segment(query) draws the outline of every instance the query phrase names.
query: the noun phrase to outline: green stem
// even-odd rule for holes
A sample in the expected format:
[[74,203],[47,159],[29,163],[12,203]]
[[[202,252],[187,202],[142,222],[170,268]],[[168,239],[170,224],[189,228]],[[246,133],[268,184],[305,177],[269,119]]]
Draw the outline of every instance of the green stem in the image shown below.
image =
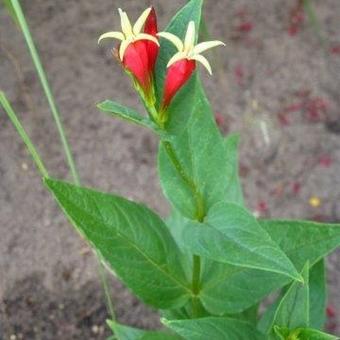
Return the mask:
[[4,93],[0,90],[0,102],[2,106],[5,111],[25,144],[35,163],[42,177],[48,177],[48,172],[38,152],[34,146],[30,138],[27,134],[17,117],[17,116],[12,107],[10,103]]
[[72,174],[75,183],[78,185],[80,184],[79,177],[72,154],[70,148],[68,140],[67,140],[60,114],[47,79],[47,77],[41,62],[38,52],[36,48],[31,34],[22,9],[18,0],[11,0],[12,6],[18,20],[19,25],[21,29],[25,39],[35,67],[45,94],[58,130],[60,137],[64,150],[68,164]]
[[97,257],[99,262],[99,266],[98,269],[101,281],[103,287],[106,300],[107,308],[112,321],[116,321],[116,318],[113,304],[112,299],[110,295],[110,292],[108,284],[108,279],[103,262],[101,260],[100,255],[96,252]]
[[199,298],[200,286],[201,266],[201,260],[199,256],[195,255],[193,257],[193,265],[192,286],[192,291],[194,295],[192,299],[192,313],[194,318],[198,317],[199,316],[200,304]]
[[195,184],[191,178],[187,175],[180,162],[172,145],[169,141],[163,140],[162,142],[165,149],[169,157],[183,181],[189,186],[192,192],[194,197],[195,197],[197,209],[196,214],[196,219],[200,222],[202,222],[205,216],[204,205],[204,204],[201,193],[198,190]]
[[[196,200],[197,209],[196,218],[199,222],[203,222],[205,214],[203,199],[194,182],[186,173],[183,168],[176,154],[174,149],[169,141],[163,141],[162,142],[168,155],[176,169],[178,173],[181,177],[184,182],[190,187],[193,193]],[[192,313],[194,318],[199,316],[200,305],[199,294],[200,290],[201,268],[201,260],[199,256],[195,255],[193,257],[192,289],[194,295],[192,299]]]

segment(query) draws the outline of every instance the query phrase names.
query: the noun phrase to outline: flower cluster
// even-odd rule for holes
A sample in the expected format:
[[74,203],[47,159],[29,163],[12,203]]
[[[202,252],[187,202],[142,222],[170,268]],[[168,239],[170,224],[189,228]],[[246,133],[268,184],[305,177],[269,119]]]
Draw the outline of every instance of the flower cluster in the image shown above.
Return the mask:
[[169,41],[176,47],[178,51],[168,62],[164,86],[164,91],[160,111],[165,111],[178,91],[186,83],[193,73],[196,68],[197,62],[201,63],[208,71],[212,75],[211,67],[208,61],[201,53],[209,49],[218,46],[225,44],[220,41],[213,41],[203,42],[195,45],[196,30],[194,21],[190,21],[183,41],[174,34],[167,32],[158,32],[157,19],[154,8],[150,7],[143,12],[133,26],[124,10],[119,9],[122,32],[115,31],[102,34],[99,39],[99,43],[102,39],[111,38],[121,40],[118,49],[118,57],[125,70],[132,76],[136,84],[141,91],[148,105],[155,105],[154,92],[154,75],[156,62],[160,47],[159,38],[163,38]]

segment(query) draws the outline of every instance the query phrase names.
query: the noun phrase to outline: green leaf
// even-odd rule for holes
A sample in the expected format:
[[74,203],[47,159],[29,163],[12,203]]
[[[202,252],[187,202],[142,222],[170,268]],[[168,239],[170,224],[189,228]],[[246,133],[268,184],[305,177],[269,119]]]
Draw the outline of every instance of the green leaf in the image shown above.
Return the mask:
[[324,260],[322,259],[313,266],[310,270],[309,284],[310,306],[310,322],[309,326],[315,329],[323,329],[326,319],[325,313],[327,300],[327,291],[325,273],[325,269]]
[[241,206],[244,206],[244,202],[242,188],[240,182],[239,173],[238,158],[238,154],[239,134],[231,134],[224,141],[227,158],[227,173],[226,177],[228,180],[226,195],[226,200],[229,202],[235,203]]
[[[230,314],[239,313],[262,299],[270,293],[288,284],[290,279],[274,273],[239,267],[225,264],[211,262],[202,269],[202,289],[200,295],[204,305],[211,313],[220,315],[226,313]],[[259,220],[258,222],[263,226],[275,243],[278,243],[281,248],[288,256],[298,270],[301,271],[304,263],[309,260],[312,266],[340,244],[340,225],[336,224],[325,224],[302,221],[295,221]]]
[[294,266],[275,242],[270,237],[266,231],[258,224],[254,216],[241,207],[233,203],[226,203],[222,202],[217,204],[210,209],[204,223],[189,222],[185,228],[184,233],[184,240],[187,246],[194,254],[209,258],[214,261],[226,263],[237,266],[263,270],[273,272],[287,276],[294,279],[301,280],[301,277],[296,270]]
[[292,261],[298,270],[302,269],[306,261],[309,260],[311,266],[312,266],[321,259],[333,250],[340,245],[340,224],[329,224],[306,221],[278,220],[260,220],[259,222],[275,242],[280,246]]
[[98,109],[99,109],[104,112],[118,117],[122,119],[127,120],[136,124],[149,128],[154,129],[152,130],[157,129],[156,125],[148,118],[141,115],[132,109],[126,107],[120,104],[113,101],[107,100],[105,100],[97,105]]
[[[192,0],[180,9],[172,19],[169,24],[164,31],[174,34],[180,38],[180,39],[184,39],[187,28],[190,21],[195,21],[195,27],[198,28],[200,23],[201,17],[201,12],[203,0]],[[167,67],[168,62],[173,55],[177,52],[176,47],[170,42],[165,39],[160,39],[160,50],[157,61],[155,72],[156,94],[157,100],[159,104],[162,100],[164,83]],[[196,41],[198,34],[199,29],[196,29]],[[189,87],[193,86],[192,83]]]
[[225,339],[232,340],[265,340],[264,336],[259,332],[250,324],[246,322],[230,318],[208,317],[207,318],[184,320],[171,320],[173,321],[163,320],[165,325],[179,334],[187,340],[200,340],[204,339],[225,340]]
[[190,118],[186,129],[181,136],[170,141],[162,141],[160,145],[158,162],[162,188],[165,195],[175,208],[179,211],[186,217],[193,219],[198,219],[204,216],[211,206],[225,198],[227,185],[226,171],[227,163],[225,150],[222,138],[211,115],[207,110],[205,106],[201,104],[202,99],[198,99],[194,104],[194,111]]
[[179,340],[181,339],[178,335],[163,331],[146,331],[134,328],[119,324],[116,322],[107,320],[107,322],[111,329],[115,335],[117,340]]
[[47,178],[44,182],[53,194],[65,213],[77,229],[101,255],[106,262],[111,266],[122,281],[138,296],[145,302],[155,307],[165,309],[173,307],[179,307],[187,301],[191,293],[181,265],[181,255],[165,224],[156,214],[144,206],[114,195],[107,194],[88,189],[75,186],[68,183]]
[[302,271],[302,275],[305,283],[296,282],[296,281],[291,284],[282,298],[278,306],[273,319],[272,324],[277,326],[284,327],[291,329],[302,327],[308,327],[309,323],[309,263],[307,262]]
[[291,331],[285,327],[283,327],[275,326],[274,328],[276,333],[280,340],[292,339],[292,340],[296,339],[297,340],[335,340],[339,339],[338,337],[322,332],[321,331],[309,328],[299,328]]

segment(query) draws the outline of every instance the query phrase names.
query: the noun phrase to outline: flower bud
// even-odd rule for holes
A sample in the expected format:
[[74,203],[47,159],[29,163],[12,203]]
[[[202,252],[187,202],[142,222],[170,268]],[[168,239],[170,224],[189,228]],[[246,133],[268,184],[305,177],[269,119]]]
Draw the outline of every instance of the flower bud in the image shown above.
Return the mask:
[[165,80],[164,92],[163,99],[162,108],[164,109],[169,106],[172,99],[179,90],[187,81],[190,78],[196,67],[196,63],[194,60],[182,59],[173,64],[168,68]]

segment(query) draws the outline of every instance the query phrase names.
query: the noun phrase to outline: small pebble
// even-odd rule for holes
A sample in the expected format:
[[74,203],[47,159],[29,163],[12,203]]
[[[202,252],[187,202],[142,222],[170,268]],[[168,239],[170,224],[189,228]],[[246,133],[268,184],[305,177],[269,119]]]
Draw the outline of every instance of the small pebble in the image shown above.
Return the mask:
[[98,334],[99,330],[99,327],[97,325],[93,325],[92,327],[92,331],[94,334]]
[[316,197],[317,196],[312,196],[309,200],[310,207],[311,205],[314,208],[316,208],[320,206],[321,205],[321,201],[320,198]]

